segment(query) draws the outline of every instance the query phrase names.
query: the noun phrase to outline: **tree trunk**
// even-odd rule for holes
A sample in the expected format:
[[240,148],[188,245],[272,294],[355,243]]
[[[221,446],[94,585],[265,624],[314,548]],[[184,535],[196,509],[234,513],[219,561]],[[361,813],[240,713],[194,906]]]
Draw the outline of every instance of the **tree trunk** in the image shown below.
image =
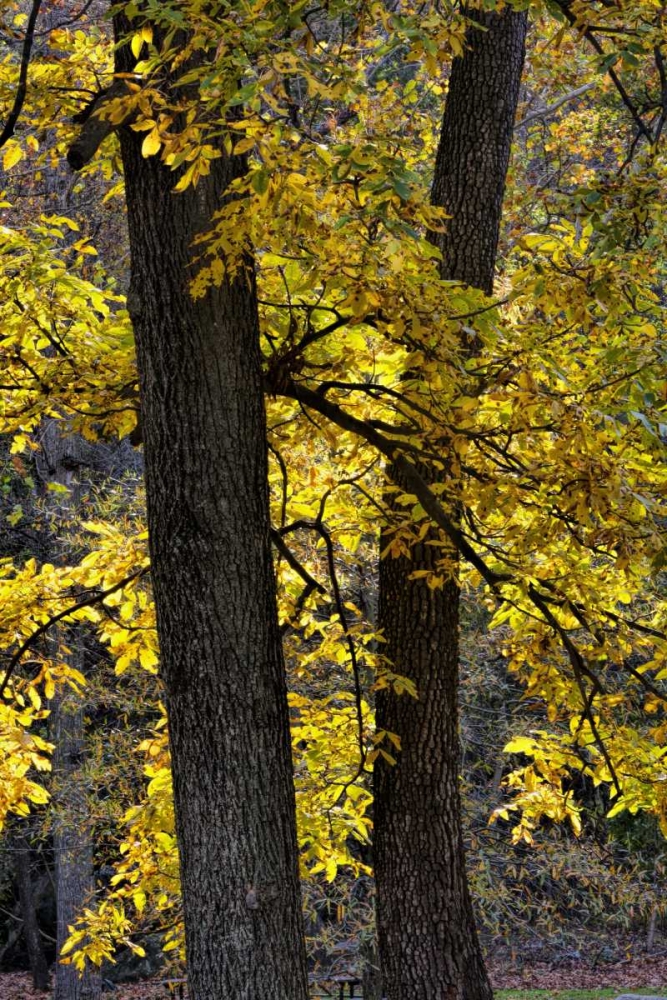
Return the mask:
[[651,911],[647,933],[646,948],[647,953],[651,953],[654,949],[656,933],[658,913],[658,909],[657,905],[654,905]]
[[[82,977],[73,965],[59,963],[58,956],[69,935],[69,926],[74,924],[94,890],[93,847],[89,805],[89,791],[83,779],[82,766],[85,754],[85,738],[82,697],[68,689],[58,690],[51,703],[54,750],[53,759],[53,836],[56,884],[57,929],[55,1000],[96,1000],[101,994],[101,978],[98,970],[88,965]],[[80,627],[72,633],[68,643],[76,660],[81,660],[82,631]],[[77,669],[81,669],[82,663],[76,662]]]
[[15,852],[15,875],[23,924],[22,931],[35,989],[42,991],[48,990],[50,981],[48,965],[38,924],[33,888],[30,861],[31,849],[29,837],[19,829],[12,838],[12,846]]
[[[492,995],[478,940],[466,876],[459,793],[458,684],[459,589],[454,581],[432,592],[423,580],[408,579],[415,570],[433,568],[443,552],[427,542],[443,540],[435,529],[412,552],[412,558],[382,559],[380,569],[379,625],[387,641],[383,651],[399,673],[408,676],[416,683],[419,699],[382,690],[377,696],[377,728],[398,734],[402,747],[394,767],[379,757],[375,767],[375,858],[379,943],[385,995],[391,1000],[488,1000]],[[466,54],[453,62],[431,197],[450,214],[446,233],[437,238],[443,254],[441,276],[491,292],[503,196],[524,55],[526,15],[506,9],[502,14],[471,12],[486,30],[471,27]],[[402,485],[396,469],[389,469],[389,479]],[[433,481],[433,474],[423,467],[420,471]]]
[[[64,685],[58,687],[50,703],[50,725],[53,744],[52,775],[53,846],[55,859],[56,935],[55,1000],[98,1000],[101,994],[101,975],[90,963],[82,976],[72,964],[60,964],[60,952],[69,936],[69,927],[74,924],[93,895],[95,887],[91,790],[85,776],[86,738],[84,719],[84,696]],[[70,491],[64,498],[61,493],[46,495],[45,506],[49,513],[53,538],[52,559],[63,566],[71,556],[70,523],[81,513],[80,496],[82,470],[104,467],[109,457],[98,454],[99,448],[77,435],[71,434],[61,420],[47,417],[41,424],[39,438],[41,447],[35,457],[36,469],[43,484],[57,483]],[[85,626],[60,627],[57,640],[53,642],[54,653],[62,644],[70,651],[67,656],[73,666],[85,675]]]
[[[132,267],[128,302],[137,342],[152,571],[169,724],[191,1000],[307,1000],[307,979],[298,872],[293,779],[284,663],[278,624],[270,537],[266,433],[256,295],[251,263],[242,274],[194,301],[190,294],[192,241],[220,206],[226,187],[244,166],[241,158],[224,156],[211,162],[211,174],[179,195],[170,193],[180,174],[141,156],[142,135],[123,127],[120,136],[125,175]],[[128,49],[118,52],[119,70],[127,70]]]
[[432,186],[432,203],[444,207],[449,216],[444,234],[437,234],[436,241],[442,253],[441,276],[446,280],[458,281],[492,294],[504,193],[525,52],[527,14],[507,9],[500,14],[472,10],[468,14],[481,26],[469,28],[466,53],[453,61]]

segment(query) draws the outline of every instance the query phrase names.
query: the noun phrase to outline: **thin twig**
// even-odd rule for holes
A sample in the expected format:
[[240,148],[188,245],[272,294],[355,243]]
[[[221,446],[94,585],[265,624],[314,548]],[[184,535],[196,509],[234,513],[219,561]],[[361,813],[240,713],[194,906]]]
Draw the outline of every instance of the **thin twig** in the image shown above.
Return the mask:
[[542,109],[528,115],[522,120],[515,125],[515,131],[526,127],[534,122],[551,116],[565,104],[583,95],[597,86],[596,82],[590,82],[567,93],[550,105]]

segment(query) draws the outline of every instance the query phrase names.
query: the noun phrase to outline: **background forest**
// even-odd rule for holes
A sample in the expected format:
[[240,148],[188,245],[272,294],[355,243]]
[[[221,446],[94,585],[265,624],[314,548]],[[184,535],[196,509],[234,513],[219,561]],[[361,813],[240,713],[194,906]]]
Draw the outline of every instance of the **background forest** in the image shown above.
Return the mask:
[[667,955],[667,619],[665,600],[665,292],[667,21],[658,0],[550,0],[546,3],[308,2],[0,0],[0,971],[26,970],[59,1000],[95,1000],[104,985],[151,976],[183,984],[193,997],[304,1000],[308,984],[358,979],[366,998],[487,1000],[493,982],[512,986],[523,968],[569,969],[570,985],[614,963]]

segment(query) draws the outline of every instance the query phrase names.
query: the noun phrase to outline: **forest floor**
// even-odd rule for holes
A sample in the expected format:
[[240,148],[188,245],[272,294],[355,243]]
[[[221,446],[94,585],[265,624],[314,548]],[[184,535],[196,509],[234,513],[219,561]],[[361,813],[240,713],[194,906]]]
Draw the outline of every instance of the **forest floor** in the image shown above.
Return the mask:
[[[545,990],[555,992],[576,990],[581,991],[594,991],[592,996],[613,996],[625,992],[647,991],[667,993],[667,953],[637,956],[613,963],[587,963],[581,960],[572,960],[565,962],[537,962],[518,968],[503,962],[491,960],[488,964],[494,988],[498,990],[525,991]],[[582,995],[578,1000],[587,1000]]]
[[[538,963],[519,970],[497,962],[490,963],[492,981],[502,1000],[605,1000],[626,992],[640,992],[649,995],[659,993],[667,996],[667,954],[634,958],[613,964],[605,964],[594,968],[580,961],[568,964]],[[168,983],[163,977],[134,984],[120,986],[104,995],[111,1000],[187,1000],[187,993],[181,993],[180,985],[170,990]],[[34,991],[28,975],[24,973],[0,973],[0,1000],[45,1000],[45,994]]]

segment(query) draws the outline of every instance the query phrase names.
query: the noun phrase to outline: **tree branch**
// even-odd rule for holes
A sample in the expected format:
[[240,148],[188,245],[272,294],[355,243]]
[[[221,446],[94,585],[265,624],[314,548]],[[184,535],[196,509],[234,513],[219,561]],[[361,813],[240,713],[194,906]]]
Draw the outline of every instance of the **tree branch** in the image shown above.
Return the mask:
[[269,391],[294,399],[306,407],[315,410],[338,426],[364,439],[395,465],[411,491],[429,516],[446,534],[463,557],[475,568],[494,591],[499,583],[510,580],[510,575],[497,573],[488,566],[475,550],[433,493],[414,465],[401,453],[402,443],[388,438],[367,422],[355,417],[321,394],[290,380],[278,386],[268,386]]
[[276,548],[291,568],[299,575],[306,585],[310,588],[310,592],[315,591],[321,594],[326,594],[326,588],[315,579],[299,561],[286,544],[283,538],[280,530],[271,528],[271,540]]
[[27,78],[37,18],[43,0],[33,0],[22,48],[18,87],[15,96],[13,105],[6,123],[0,135],[0,148],[2,148],[13,135],[27,94]]
[[581,96],[596,87],[596,82],[590,82],[567,93],[550,105],[540,110],[527,115],[524,119],[515,125],[515,131],[519,129],[524,128],[536,121],[545,118],[550,117],[565,104]]
[[0,686],[0,699],[3,696],[12,674],[26,651],[55,624],[71,615],[80,609],[96,604],[126,586],[131,582],[145,576],[149,571],[149,566],[136,571],[106,590],[100,591],[95,591],[87,597],[59,612],[38,627],[19,647],[11,658],[5,671],[4,677]]
[[67,153],[67,160],[71,168],[76,171],[81,170],[93,157],[105,139],[120,128],[130,117],[130,113],[120,122],[113,122],[107,118],[100,117],[99,113],[107,103],[112,100],[127,96],[128,92],[127,86],[124,80],[115,80],[110,87],[103,91],[93,99],[82,114],[77,116],[76,120],[84,122],[80,134],[70,147]]
[[[644,122],[640,114],[625,88],[620,78],[612,66],[607,66],[606,70],[630,115],[637,126],[639,134],[643,135],[651,144],[654,140],[653,135]],[[593,33],[590,27],[580,22],[570,9],[569,0],[556,0],[557,5],[571,26],[579,29],[595,51],[604,58],[607,54],[603,47]]]

